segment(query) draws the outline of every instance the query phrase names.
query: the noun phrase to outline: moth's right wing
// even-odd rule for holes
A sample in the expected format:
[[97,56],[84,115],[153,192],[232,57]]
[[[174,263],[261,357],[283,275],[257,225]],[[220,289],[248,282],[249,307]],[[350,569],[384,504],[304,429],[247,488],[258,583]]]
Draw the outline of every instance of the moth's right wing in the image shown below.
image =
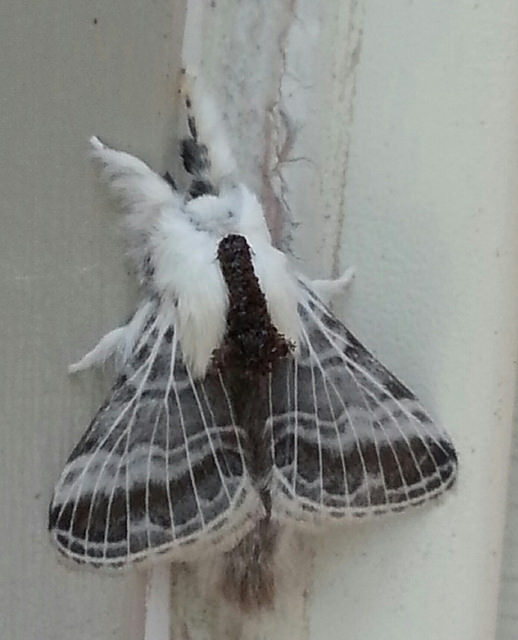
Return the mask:
[[270,415],[266,426],[272,432],[273,482],[273,511],[278,518],[309,522],[355,518],[401,510],[439,495],[453,484],[457,469],[457,457],[449,436],[441,426],[433,422],[412,392],[382,365],[347,329],[309,287],[301,283],[299,310],[302,332],[299,352],[293,359],[282,362],[270,379]]
[[108,401],[98,412],[89,428],[71,454],[55,490],[49,513],[49,527],[53,541],[64,555],[76,561],[98,566],[118,567],[163,553],[170,559],[184,561],[220,547],[233,546],[253,525],[263,512],[262,504],[250,481],[245,465],[246,433],[236,424],[224,381],[218,374],[208,376],[202,381],[195,381],[183,363],[173,324],[168,326],[152,313],[142,335],[116,384]]

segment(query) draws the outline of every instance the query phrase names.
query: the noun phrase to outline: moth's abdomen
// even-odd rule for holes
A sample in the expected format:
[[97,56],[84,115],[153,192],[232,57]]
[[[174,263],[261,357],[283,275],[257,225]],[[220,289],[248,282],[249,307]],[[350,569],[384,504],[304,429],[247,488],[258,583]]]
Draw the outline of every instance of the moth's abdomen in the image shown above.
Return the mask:
[[277,363],[288,356],[292,346],[277,330],[272,322],[266,300],[254,271],[251,252],[246,239],[239,235],[227,235],[218,246],[218,259],[228,291],[228,305],[226,332],[222,346],[215,355],[215,364],[223,370],[228,381],[237,420],[247,435],[245,458],[248,472],[264,506],[265,515],[234,549],[225,554],[221,588],[226,598],[244,611],[272,606],[275,592],[274,575],[274,560],[276,551],[277,527],[270,519],[272,499],[270,488],[272,465],[271,429],[267,427],[268,407],[268,375],[275,372]]

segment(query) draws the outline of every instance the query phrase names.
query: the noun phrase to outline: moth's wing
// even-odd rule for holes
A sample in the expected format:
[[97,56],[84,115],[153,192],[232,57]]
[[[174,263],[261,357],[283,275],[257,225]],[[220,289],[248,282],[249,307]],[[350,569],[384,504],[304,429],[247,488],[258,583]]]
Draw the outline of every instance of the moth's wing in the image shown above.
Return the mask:
[[273,478],[273,510],[278,517],[312,522],[333,518],[353,518],[401,510],[410,505],[417,505],[440,494],[454,483],[457,467],[456,453],[446,432],[432,421],[412,392],[370,354],[309,288],[301,284],[301,298],[299,307],[302,329],[299,354],[293,359],[285,362],[270,378],[270,416],[267,424],[271,428],[274,465]]
[[194,381],[182,360],[173,326],[161,328],[161,321],[156,319],[147,325],[105,405],[98,412],[89,428],[70,456],[55,490],[49,513],[49,528],[53,540],[63,554],[77,561],[99,566],[120,566],[161,553],[167,553],[169,559],[188,560],[216,547],[235,544],[262,514],[259,497],[251,486],[245,465],[243,451],[246,446],[246,434],[235,422],[223,379],[217,375],[207,377],[202,381]]

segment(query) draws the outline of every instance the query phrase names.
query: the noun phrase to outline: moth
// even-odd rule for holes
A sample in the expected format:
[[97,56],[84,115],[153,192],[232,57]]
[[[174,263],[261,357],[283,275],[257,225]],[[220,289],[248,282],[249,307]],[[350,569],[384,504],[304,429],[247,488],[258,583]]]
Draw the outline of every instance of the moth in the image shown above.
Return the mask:
[[218,554],[222,559],[221,592],[245,611],[273,604],[275,588],[274,569],[278,538],[285,527],[304,528],[397,512],[439,496],[455,482],[458,457],[445,429],[433,422],[413,393],[377,360],[332,313],[326,302],[349,281],[347,276],[337,280],[311,282],[292,267],[287,256],[272,245],[262,208],[254,193],[236,179],[237,169],[214,108],[193,86],[185,94],[189,134],[181,143],[182,162],[191,179],[187,192],[182,194],[169,174],[162,178],[136,157],[109,147],[92,137],[92,155],[110,189],[125,211],[124,230],[142,290],[142,301],[128,323],[111,331],[70,370],[75,373],[113,358],[118,374],[110,395],[71,454],[56,487],[49,509],[49,528],[53,542],[66,558],[98,568],[119,568],[144,562],[187,562]]

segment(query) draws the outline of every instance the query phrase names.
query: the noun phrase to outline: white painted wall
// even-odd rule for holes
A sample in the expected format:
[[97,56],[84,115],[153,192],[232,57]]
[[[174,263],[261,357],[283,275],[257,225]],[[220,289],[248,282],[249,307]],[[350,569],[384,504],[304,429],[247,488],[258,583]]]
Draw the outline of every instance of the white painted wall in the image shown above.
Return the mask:
[[[1,639],[110,638],[135,640],[143,636],[143,578],[112,578],[70,571],[58,564],[45,535],[46,504],[62,464],[102,397],[108,383],[100,377],[69,381],[64,367],[125,316],[134,299],[134,286],[126,275],[113,212],[99,194],[85,157],[87,137],[94,132],[164,169],[171,154],[175,104],[175,74],[182,61],[201,70],[222,107],[245,180],[263,196],[275,232],[308,274],[323,276],[355,263],[358,275],[350,295],[334,308],[393,371],[407,381],[455,438],[461,457],[459,485],[444,502],[414,513],[301,541],[284,555],[288,567],[278,613],[245,623],[229,615],[191,572],[179,568],[172,583],[175,638],[356,639],[488,640],[495,637],[499,567],[515,374],[517,309],[516,304],[518,221],[516,217],[518,6],[513,0],[469,1],[288,0],[271,3],[189,0],[183,45],[183,3],[172,0],[145,3],[17,2],[0,1],[0,30],[5,58],[0,68],[3,196],[0,233],[2,357],[1,496],[6,515],[0,520]],[[517,635],[512,586],[516,576],[508,570],[501,602],[498,640],[509,640]],[[509,559],[518,532],[510,529]]]
[[518,632],[518,610],[517,606],[518,598],[518,443],[517,414],[515,405],[515,413],[513,439],[511,454],[510,472],[508,482],[508,494],[502,568],[500,579],[500,590],[497,626],[497,640],[515,640]]
[[99,374],[70,379],[65,367],[131,312],[137,291],[123,258],[123,248],[117,230],[117,216],[98,187],[87,156],[89,135],[95,134],[140,154],[160,169],[165,168],[173,131],[176,75],[179,65],[185,8],[175,0],[161,0],[144,4],[139,0],[84,1],[80,0],[0,0],[0,175],[2,196],[0,206],[0,508],[0,639],[9,640],[141,640],[143,632],[144,579],[137,575],[111,579],[96,573],[72,571],[60,564],[47,536],[47,509],[53,486],[68,455],[105,396],[110,381]]
[[[459,488],[443,507],[354,536],[344,542],[343,566],[333,570],[334,585],[343,571],[342,594],[354,594],[342,608],[327,596],[330,590],[320,590],[312,629],[330,619],[336,629],[347,623],[351,638],[398,638],[402,636],[431,639],[487,640],[494,637],[507,464],[515,388],[517,249],[516,183],[517,43],[518,6],[514,3],[420,2],[371,3],[366,6],[363,46],[358,69],[345,200],[343,256],[358,265],[359,277],[347,307],[347,319],[390,365],[414,386],[423,400],[448,427],[460,450]],[[319,586],[328,583],[327,563],[337,552],[323,551]]]

